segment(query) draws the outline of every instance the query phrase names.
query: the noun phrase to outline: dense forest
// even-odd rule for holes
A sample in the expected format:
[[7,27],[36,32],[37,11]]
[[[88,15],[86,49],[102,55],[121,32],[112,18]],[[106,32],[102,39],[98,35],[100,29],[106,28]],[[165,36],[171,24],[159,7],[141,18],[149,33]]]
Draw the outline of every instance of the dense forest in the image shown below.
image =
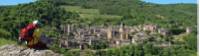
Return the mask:
[[[147,42],[146,44],[140,44],[136,46],[134,45],[130,45],[118,48],[106,48],[106,50],[96,49],[96,51],[94,54],[91,49],[87,50],[84,50],[85,54],[83,55],[88,56],[196,56],[197,54],[197,4],[160,4],[148,3],[138,0],[38,0],[38,1],[26,4],[22,4],[9,6],[0,6],[0,38],[4,40],[4,42],[6,42],[5,40],[13,41],[17,41],[19,30],[19,29],[23,27],[27,24],[31,22],[36,19],[40,20],[44,20],[42,28],[47,29],[46,32],[47,35],[52,38],[59,39],[59,38],[62,33],[60,29],[61,24],[62,25],[69,24],[74,24],[78,26],[85,25],[91,25],[89,26],[96,25],[119,25],[120,23],[124,23],[125,25],[132,26],[142,24],[155,24],[161,27],[164,27],[169,29],[172,31],[177,32],[181,32],[182,27],[183,28],[190,27],[193,31],[189,34],[185,36],[181,36],[183,37],[185,41],[183,42],[172,42],[178,46],[173,46],[165,48],[152,46],[152,44]],[[56,41],[50,50],[51,49],[55,51],[56,52],[64,54],[67,56],[79,56],[81,51],[72,51],[68,49],[59,48]],[[73,10],[78,10],[76,11]],[[1,41],[0,44],[2,43]]]

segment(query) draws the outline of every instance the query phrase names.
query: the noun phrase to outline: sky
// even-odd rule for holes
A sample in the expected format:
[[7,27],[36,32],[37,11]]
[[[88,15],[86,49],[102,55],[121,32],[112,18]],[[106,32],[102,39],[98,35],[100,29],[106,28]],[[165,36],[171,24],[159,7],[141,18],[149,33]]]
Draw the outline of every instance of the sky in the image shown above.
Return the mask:
[[24,3],[28,3],[36,1],[37,0],[0,0],[0,5],[15,5]]
[[197,0],[143,0],[143,1],[155,3],[162,4],[169,4],[182,3],[197,3]]
[[[197,3],[197,0],[143,0],[143,1],[156,3],[161,4],[168,4],[181,3]],[[0,0],[0,5],[15,5],[23,3],[27,3],[37,1],[35,0]]]

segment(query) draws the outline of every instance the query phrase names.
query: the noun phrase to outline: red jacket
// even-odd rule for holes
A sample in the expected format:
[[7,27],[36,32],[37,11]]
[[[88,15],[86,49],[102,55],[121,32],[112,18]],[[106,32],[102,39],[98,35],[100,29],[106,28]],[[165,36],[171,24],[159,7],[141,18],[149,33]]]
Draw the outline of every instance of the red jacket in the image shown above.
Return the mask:
[[32,36],[34,31],[37,27],[35,24],[31,23],[29,24],[25,27],[20,30],[20,39],[23,40],[27,40],[28,41],[32,39],[33,37]]

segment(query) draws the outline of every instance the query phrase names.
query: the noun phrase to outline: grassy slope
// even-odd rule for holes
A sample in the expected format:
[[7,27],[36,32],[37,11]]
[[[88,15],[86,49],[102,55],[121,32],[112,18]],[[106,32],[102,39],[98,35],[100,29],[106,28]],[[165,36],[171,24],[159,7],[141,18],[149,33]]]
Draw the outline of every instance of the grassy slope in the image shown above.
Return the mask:
[[16,44],[16,41],[11,40],[3,38],[0,38],[0,46],[8,44]]
[[117,15],[113,15],[101,14],[99,10],[100,9],[86,9],[80,6],[73,6],[63,5],[59,7],[63,8],[68,12],[74,12],[79,14],[80,18],[78,21],[82,21],[82,23],[97,24],[97,25],[100,24],[107,22],[113,21],[111,22],[114,24],[115,24],[122,19],[122,16]]
[[79,6],[61,6],[61,8],[63,8],[67,11],[71,12],[75,12],[81,14],[80,16],[83,15],[87,17],[87,16],[94,17],[99,16],[97,17],[102,17],[103,19],[103,17],[107,18],[111,17],[109,18],[119,18],[123,16],[113,15],[104,15],[100,14],[99,10],[97,9],[86,9]]

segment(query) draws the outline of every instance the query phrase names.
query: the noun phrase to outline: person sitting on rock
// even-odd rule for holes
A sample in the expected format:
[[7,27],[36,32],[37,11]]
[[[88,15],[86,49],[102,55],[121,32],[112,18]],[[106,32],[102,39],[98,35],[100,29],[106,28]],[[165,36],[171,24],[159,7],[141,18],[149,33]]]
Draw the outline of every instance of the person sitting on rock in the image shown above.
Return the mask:
[[47,48],[46,44],[40,41],[42,40],[40,40],[41,34],[42,34],[40,29],[38,28],[40,28],[40,24],[39,24],[38,20],[33,21],[32,23],[30,23],[26,26],[20,30],[19,39],[17,39],[21,42],[25,42],[29,48],[42,49],[43,49]]

